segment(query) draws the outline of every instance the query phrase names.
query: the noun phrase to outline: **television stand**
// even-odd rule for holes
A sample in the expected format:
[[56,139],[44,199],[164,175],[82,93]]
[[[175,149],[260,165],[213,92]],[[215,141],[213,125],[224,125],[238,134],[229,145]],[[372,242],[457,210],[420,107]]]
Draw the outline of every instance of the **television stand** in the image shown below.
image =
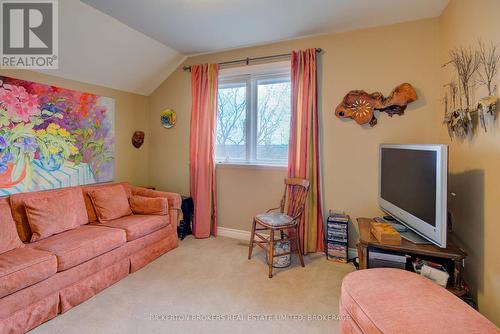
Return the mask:
[[460,297],[467,294],[467,289],[462,277],[463,269],[463,261],[467,255],[465,251],[460,248],[448,237],[447,248],[441,248],[432,244],[416,244],[402,238],[401,245],[389,245],[380,243],[370,232],[370,222],[375,220],[371,218],[357,218],[359,236],[359,240],[357,246],[359,261],[359,269],[368,269],[368,248],[374,248],[401,253],[412,256],[418,256],[424,258],[433,258],[451,262],[453,265],[453,269],[449,279],[447,289],[451,292]]

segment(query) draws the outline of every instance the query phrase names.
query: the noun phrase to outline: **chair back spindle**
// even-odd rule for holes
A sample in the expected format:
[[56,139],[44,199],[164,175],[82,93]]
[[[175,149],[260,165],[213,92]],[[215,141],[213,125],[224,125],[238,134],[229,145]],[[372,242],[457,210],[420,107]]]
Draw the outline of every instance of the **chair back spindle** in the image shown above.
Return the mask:
[[281,213],[284,213],[293,218],[299,217],[302,213],[304,209],[305,205],[305,201],[308,193],[309,187],[309,181],[304,179],[296,178],[286,178],[285,181],[285,189],[283,197],[281,203]]

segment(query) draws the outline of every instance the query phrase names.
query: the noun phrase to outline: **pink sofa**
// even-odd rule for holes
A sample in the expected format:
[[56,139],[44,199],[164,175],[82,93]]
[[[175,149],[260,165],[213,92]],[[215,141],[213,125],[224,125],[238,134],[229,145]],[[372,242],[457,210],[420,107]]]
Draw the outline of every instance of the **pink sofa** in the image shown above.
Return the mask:
[[[107,189],[117,184],[108,184],[66,188],[41,192],[15,194],[0,201],[9,201],[18,236],[23,242],[19,246],[0,255],[0,333],[23,333],[87,300],[102,290],[141,268],[161,255],[178,246],[176,227],[181,200],[178,194],[150,190],[131,186],[127,183],[119,183],[124,189],[129,197],[133,195],[166,198],[168,203],[167,215],[144,215],[132,214],[115,220],[99,223],[89,193],[96,189]],[[86,224],[30,243],[32,231],[31,232],[24,205],[30,201],[39,200],[62,193],[68,196],[75,193],[75,189],[82,192],[83,196],[77,196],[78,205],[85,208],[87,215]],[[4,210],[0,219],[7,221],[12,218]],[[74,210],[73,206],[67,210]]]
[[340,303],[340,312],[341,319],[339,323],[340,332],[344,334],[359,334],[364,333],[375,334],[426,333],[475,334],[500,333],[499,329],[486,318],[451,293],[426,278],[408,271],[397,269],[382,268],[356,271],[349,274],[345,277],[342,283]]

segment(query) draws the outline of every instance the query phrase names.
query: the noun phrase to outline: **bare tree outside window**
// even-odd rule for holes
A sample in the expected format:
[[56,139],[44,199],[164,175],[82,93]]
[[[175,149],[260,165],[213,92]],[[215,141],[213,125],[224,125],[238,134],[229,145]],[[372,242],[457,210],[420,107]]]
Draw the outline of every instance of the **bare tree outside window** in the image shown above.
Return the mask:
[[219,89],[218,96],[217,130],[216,137],[216,156],[222,160],[237,159],[245,159],[246,149],[246,138],[245,134],[246,114],[246,87],[243,86]]
[[286,165],[288,157],[288,146],[290,131],[290,119],[291,91],[289,75],[284,73],[258,76],[231,77],[221,81],[218,94],[218,105],[216,143],[216,158],[218,162],[235,163],[249,163]]
[[277,83],[266,83],[258,85],[258,108],[257,141],[257,160],[280,160],[286,162],[288,155],[288,148],[290,129],[290,105],[291,99],[290,82],[281,82]]

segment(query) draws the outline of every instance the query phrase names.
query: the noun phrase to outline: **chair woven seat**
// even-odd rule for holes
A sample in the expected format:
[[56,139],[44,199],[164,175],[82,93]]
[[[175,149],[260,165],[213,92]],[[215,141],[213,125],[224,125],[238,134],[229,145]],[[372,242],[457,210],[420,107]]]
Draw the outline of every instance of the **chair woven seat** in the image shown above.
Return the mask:
[[277,212],[271,212],[269,213],[264,213],[256,215],[255,218],[267,225],[275,227],[282,226],[291,225],[295,224],[293,218],[283,213]]

